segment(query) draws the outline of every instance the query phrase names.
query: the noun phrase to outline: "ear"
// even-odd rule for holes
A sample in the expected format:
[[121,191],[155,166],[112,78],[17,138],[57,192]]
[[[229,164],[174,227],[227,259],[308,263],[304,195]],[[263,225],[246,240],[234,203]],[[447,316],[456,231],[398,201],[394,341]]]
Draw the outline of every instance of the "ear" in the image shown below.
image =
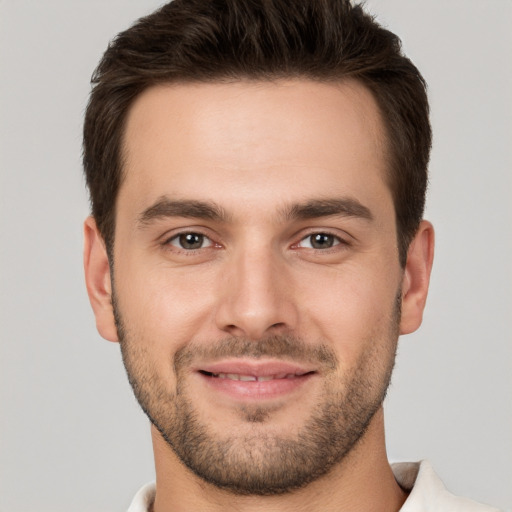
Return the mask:
[[92,217],[88,217],[84,223],[84,265],[86,285],[90,302],[95,315],[97,329],[100,335],[107,340],[114,342],[118,342],[117,330],[115,324],[112,303],[112,294],[110,268],[104,241],[98,229],[95,221]]
[[422,221],[416,234],[409,247],[402,285],[402,312],[400,326],[400,334],[408,334],[413,332],[418,329],[422,322],[423,312],[426,302],[434,253],[434,230],[432,224],[427,221]]

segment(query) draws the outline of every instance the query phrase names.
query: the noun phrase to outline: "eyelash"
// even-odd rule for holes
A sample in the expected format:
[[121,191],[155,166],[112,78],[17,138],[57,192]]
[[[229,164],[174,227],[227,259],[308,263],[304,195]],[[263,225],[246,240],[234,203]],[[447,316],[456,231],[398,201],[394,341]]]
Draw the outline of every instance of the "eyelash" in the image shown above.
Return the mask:
[[[177,250],[187,253],[193,253],[202,249],[211,247],[218,246],[210,237],[199,231],[185,231],[173,235],[172,237],[166,239],[163,244],[165,246],[171,246]],[[184,237],[191,236],[191,235],[195,236],[200,237],[202,242],[207,241],[209,242],[205,248],[204,246],[196,248],[185,248],[185,247],[173,244],[172,242],[177,241],[179,244],[183,236]]]
[[[199,231],[185,231],[173,235],[172,237],[166,239],[162,245],[166,247],[172,246],[176,250],[189,254],[198,251],[212,247],[220,247],[220,244],[216,244],[210,237]],[[292,244],[292,248],[312,250],[322,252],[328,252],[332,249],[336,250],[336,246],[349,246],[350,244],[347,240],[335,234],[325,231],[313,231],[304,236],[296,243]],[[201,247],[193,248],[187,248],[183,247],[183,237],[192,236],[200,237]],[[312,247],[315,242],[311,241],[314,236],[319,237],[328,237],[332,238],[332,245],[326,248]],[[308,239],[311,240],[309,247],[301,247],[301,244]],[[207,241],[209,245],[203,246],[204,241]]]
[[[316,230],[310,232],[306,235],[301,238],[298,242],[292,245],[292,248],[296,248],[300,250],[314,251],[317,253],[331,254],[334,251],[341,250],[346,247],[349,247],[351,244],[347,237],[343,237],[338,234],[333,233],[327,230]],[[316,248],[312,246],[314,242],[312,244],[311,239],[316,236],[330,237],[334,240],[331,246],[322,248]],[[301,246],[301,244],[310,239],[310,246],[308,247]]]

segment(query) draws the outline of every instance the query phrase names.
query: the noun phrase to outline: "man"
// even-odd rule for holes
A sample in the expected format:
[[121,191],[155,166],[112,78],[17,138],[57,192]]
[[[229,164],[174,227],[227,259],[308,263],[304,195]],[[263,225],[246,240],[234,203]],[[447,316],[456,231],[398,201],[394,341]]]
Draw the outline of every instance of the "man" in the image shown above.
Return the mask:
[[96,72],[84,129],[84,165],[92,203],[92,216],[85,221],[85,267],[87,286],[101,336],[120,343],[127,374],[137,399],[151,421],[157,483],[142,488],[129,511],[264,510],[484,511],[493,509],[448,494],[427,463],[390,466],[386,457],[382,405],[391,377],[398,337],[419,328],[426,299],[433,256],[434,236],[431,224],[422,220],[431,136],[424,80],[414,66],[400,51],[399,38],[378,26],[361,8],[339,0],[289,2],[282,0],[174,0],[118,36],[106,52]]

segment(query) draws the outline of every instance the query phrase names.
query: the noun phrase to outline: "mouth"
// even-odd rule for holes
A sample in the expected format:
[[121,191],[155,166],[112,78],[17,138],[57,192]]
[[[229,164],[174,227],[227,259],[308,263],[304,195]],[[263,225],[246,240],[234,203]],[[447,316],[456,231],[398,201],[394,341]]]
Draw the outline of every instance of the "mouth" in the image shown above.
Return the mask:
[[225,361],[210,365],[206,365],[196,370],[196,374],[206,386],[208,390],[239,401],[265,400],[278,398],[298,391],[307,382],[318,374],[316,370],[289,363],[276,361],[259,362],[247,361]]
[[301,373],[282,373],[271,375],[254,375],[250,374],[228,373],[219,372],[219,373],[210,372],[203,370],[199,370],[200,373],[208,377],[223,379],[228,379],[236,381],[251,382],[265,382],[274,380],[289,379],[294,379],[315,373],[312,371]]

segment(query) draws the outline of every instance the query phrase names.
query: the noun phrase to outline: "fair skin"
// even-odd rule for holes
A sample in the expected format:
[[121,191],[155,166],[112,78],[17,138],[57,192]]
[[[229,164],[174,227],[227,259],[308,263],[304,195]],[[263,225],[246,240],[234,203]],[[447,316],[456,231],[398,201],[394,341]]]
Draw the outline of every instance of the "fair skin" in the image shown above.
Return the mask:
[[[126,336],[124,354],[148,395],[157,388],[162,398],[185,394],[187,404],[213,440],[225,441],[239,453],[250,453],[252,466],[263,466],[273,453],[265,448],[269,439],[297,440],[320,404],[331,404],[348,395],[351,383],[364,381],[369,404],[378,399],[387,382],[398,334],[413,332],[421,323],[433,257],[433,228],[424,220],[410,246],[405,269],[399,265],[394,208],[386,177],[384,129],[373,97],[363,86],[351,81],[336,85],[296,81],[159,86],[145,91],[135,102],[128,115],[125,138],[126,174],[117,199],[113,275],[102,238],[92,218],[85,221],[85,267],[87,286],[100,334],[109,341],[119,341],[112,305],[113,277],[116,303]],[[148,405],[162,428],[152,427],[157,483],[154,512],[202,510],[398,511],[407,496],[396,483],[386,457],[382,406],[370,414],[368,428],[326,472],[301,487],[269,496],[238,493],[208,482],[187,468],[160,432],[178,411],[148,398]],[[208,351],[230,337],[246,341],[246,347],[263,346],[273,335],[303,340],[308,354],[321,346],[337,363],[323,366],[320,359],[257,354],[215,357]],[[176,355],[184,352],[190,355],[177,372]],[[396,310],[397,292],[401,292],[401,315],[398,321]],[[155,387],[144,387],[144,383],[154,378]]]

